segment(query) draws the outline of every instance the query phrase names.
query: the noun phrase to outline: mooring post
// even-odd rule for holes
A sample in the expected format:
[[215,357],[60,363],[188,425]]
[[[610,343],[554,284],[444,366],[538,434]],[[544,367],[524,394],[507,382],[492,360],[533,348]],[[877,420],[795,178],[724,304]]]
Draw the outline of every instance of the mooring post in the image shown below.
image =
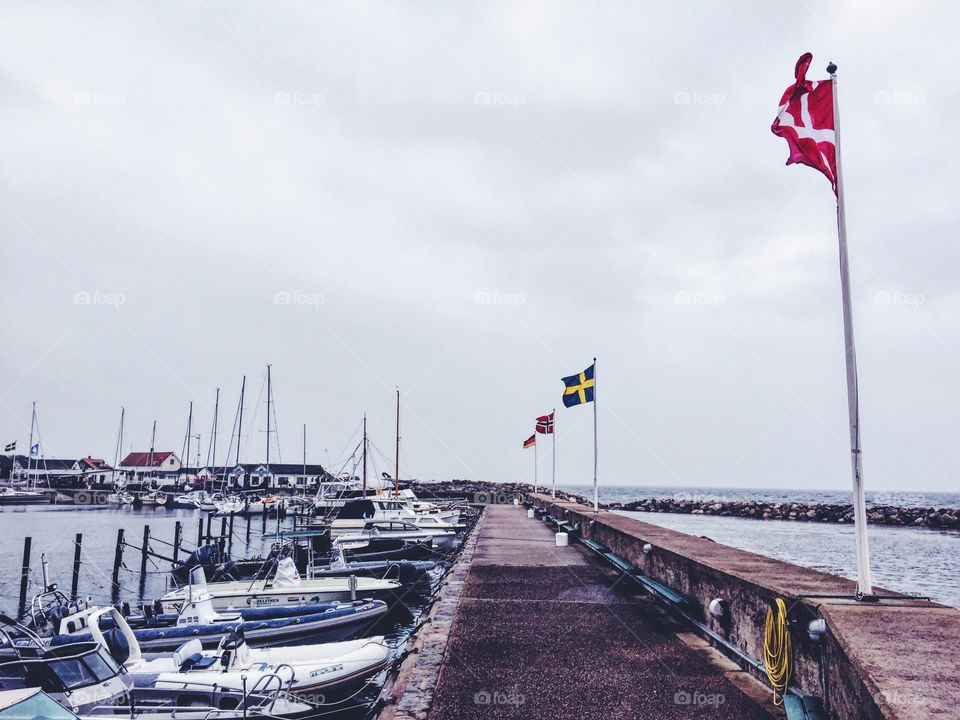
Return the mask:
[[229,517],[228,540],[228,552],[232,552],[232,541],[234,529],[234,513],[235,512],[231,511]]
[[227,516],[222,516],[221,518],[220,537],[223,538],[226,536],[227,524]]
[[32,537],[25,537],[24,542],[21,577],[19,605],[19,615],[22,616],[26,608],[26,600],[29,578],[30,562],[30,558],[32,541]]
[[265,534],[267,527],[267,509],[265,505],[262,512],[262,525],[261,534]]
[[198,548],[202,545],[203,539],[203,528],[204,520],[202,514],[198,521],[198,530],[196,546]]
[[73,564],[71,591],[71,599],[76,600],[78,596],[78,589],[81,559],[82,533],[77,533],[75,537],[75,548]]
[[212,525],[213,513],[208,513],[207,517],[206,532],[206,540],[208,543],[211,541],[212,535],[211,527]]
[[181,542],[182,530],[182,525],[180,521],[175,521],[174,534],[172,557],[173,562],[177,562]]
[[245,542],[248,547],[250,542],[251,529],[251,525],[252,519],[248,514],[246,517],[246,523]]
[[150,536],[150,530],[149,525],[144,525],[143,538],[141,552],[141,561],[140,572],[141,576],[145,575],[148,555],[148,547]]
[[112,575],[112,596],[115,597],[119,594],[119,573],[122,563],[122,559],[124,543],[124,531],[121,527],[117,532],[117,537],[115,553],[115,557]]

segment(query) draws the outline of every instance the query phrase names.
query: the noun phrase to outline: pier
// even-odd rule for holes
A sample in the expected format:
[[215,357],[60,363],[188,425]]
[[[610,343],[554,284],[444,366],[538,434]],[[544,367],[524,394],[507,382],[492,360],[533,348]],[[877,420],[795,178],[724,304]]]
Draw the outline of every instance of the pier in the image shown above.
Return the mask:
[[[765,718],[769,717],[910,720],[955,718],[960,704],[960,660],[953,650],[960,631],[960,611],[931,601],[879,590],[873,601],[856,600],[853,581],[760,556],[619,515],[544,495],[527,496],[533,519],[525,506],[488,505],[423,630],[415,638],[395,683],[386,691],[381,720],[480,718]],[[793,651],[792,676],[784,706],[775,706],[763,670],[764,618],[777,597],[785,600]],[[564,532],[570,545],[557,546],[556,532]]]
[[782,717],[771,705],[769,689],[675,622],[647,598],[642,597],[581,546],[557,547],[554,533],[543,522],[530,519],[524,506],[490,505],[465,549],[460,577],[447,587],[439,605],[448,604],[429,630],[430,640],[409,658],[394,691],[394,703],[379,716],[384,720],[483,718],[686,718],[709,712],[710,717],[744,719]]

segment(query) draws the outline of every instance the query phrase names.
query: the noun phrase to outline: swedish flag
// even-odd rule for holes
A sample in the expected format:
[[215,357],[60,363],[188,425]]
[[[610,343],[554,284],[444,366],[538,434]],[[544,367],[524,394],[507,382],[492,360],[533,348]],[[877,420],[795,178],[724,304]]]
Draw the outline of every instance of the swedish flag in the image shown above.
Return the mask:
[[594,401],[595,387],[594,375],[595,363],[578,374],[562,378],[565,387],[562,398],[564,406],[569,407],[587,403]]

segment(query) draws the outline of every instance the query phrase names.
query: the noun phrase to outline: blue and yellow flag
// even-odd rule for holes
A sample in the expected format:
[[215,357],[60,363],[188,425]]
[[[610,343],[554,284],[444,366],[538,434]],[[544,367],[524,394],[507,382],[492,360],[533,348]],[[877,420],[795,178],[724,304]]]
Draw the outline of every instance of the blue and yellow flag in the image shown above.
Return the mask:
[[578,374],[562,378],[565,387],[562,398],[564,406],[570,407],[594,401],[595,388],[594,373],[595,366],[591,365],[586,369]]

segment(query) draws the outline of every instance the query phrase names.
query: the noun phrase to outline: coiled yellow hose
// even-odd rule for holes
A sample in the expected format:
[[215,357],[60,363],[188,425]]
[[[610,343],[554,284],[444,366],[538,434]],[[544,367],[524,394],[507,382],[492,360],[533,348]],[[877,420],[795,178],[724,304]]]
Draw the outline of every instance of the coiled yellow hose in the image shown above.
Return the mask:
[[785,601],[781,598],[775,600],[776,614],[773,607],[768,608],[765,624],[764,649],[764,664],[767,676],[772,686],[775,705],[780,705],[792,672],[792,650],[791,639],[787,622],[787,609]]

